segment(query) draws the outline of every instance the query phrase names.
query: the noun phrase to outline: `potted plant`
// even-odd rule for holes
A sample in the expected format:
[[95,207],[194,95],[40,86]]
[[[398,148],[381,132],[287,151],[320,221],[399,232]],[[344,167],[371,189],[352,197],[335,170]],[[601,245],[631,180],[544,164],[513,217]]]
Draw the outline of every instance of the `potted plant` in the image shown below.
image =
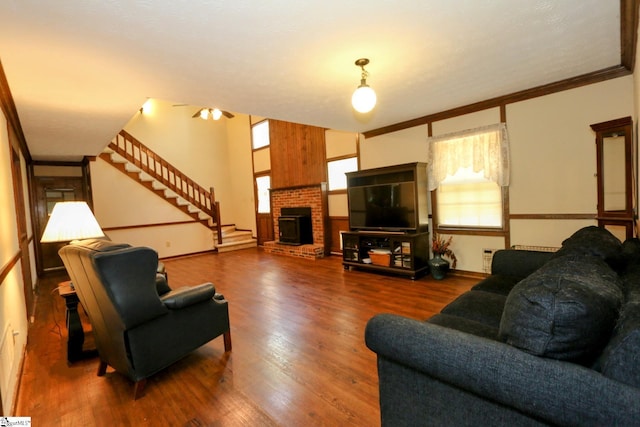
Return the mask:
[[[435,233],[432,240],[432,250],[434,257],[429,262],[431,273],[435,279],[440,280],[444,278],[450,266],[455,269],[457,263],[457,259],[454,252],[450,248],[453,236],[446,239]],[[451,264],[447,259],[442,258],[446,257],[451,260]]]

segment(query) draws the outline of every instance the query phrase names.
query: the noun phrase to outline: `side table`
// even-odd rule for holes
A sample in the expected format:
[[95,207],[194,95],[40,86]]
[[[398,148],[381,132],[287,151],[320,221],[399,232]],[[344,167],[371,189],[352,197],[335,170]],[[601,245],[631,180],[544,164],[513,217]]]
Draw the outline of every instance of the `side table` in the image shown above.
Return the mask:
[[85,336],[78,310],[78,306],[79,300],[75,290],[71,285],[71,281],[67,281],[59,284],[58,289],[60,296],[64,298],[66,307],[66,325],[68,333],[67,348],[67,359],[69,364],[79,360],[97,356],[97,350],[83,350]]

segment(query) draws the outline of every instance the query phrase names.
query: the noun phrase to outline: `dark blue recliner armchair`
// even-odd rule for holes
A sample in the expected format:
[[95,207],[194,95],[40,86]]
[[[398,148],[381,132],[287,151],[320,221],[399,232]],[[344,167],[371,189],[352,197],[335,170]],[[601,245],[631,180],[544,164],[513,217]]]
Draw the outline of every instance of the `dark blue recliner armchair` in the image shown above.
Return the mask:
[[214,285],[209,283],[172,290],[157,271],[158,265],[158,255],[153,249],[112,242],[107,240],[90,239],[74,242],[60,249],[59,253],[76,290],[78,297],[90,320],[100,360],[98,376],[104,375],[108,365],[135,382],[134,399],[141,395],[147,378],[174,363],[194,350],[220,335],[224,337],[225,351],[231,351],[231,341],[228,304],[222,295],[216,293]]

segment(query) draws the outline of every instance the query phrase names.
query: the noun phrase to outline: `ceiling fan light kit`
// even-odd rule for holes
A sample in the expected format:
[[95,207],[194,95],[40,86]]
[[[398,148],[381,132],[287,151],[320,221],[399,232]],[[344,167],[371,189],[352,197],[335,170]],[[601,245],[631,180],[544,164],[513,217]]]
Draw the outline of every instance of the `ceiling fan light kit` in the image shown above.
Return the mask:
[[354,92],[352,96],[352,105],[354,109],[360,113],[368,113],[375,107],[377,99],[375,92],[366,82],[368,74],[364,67],[371,62],[366,58],[361,58],[355,61],[355,65],[361,68],[362,71],[360,84]]
[[219,120],[223,115],[229,119],[235,117],[232,113],[215,108],[202,108],[196,112],[191,118],[196,118],[198,117],[204,120],[211,118],[214,120]]

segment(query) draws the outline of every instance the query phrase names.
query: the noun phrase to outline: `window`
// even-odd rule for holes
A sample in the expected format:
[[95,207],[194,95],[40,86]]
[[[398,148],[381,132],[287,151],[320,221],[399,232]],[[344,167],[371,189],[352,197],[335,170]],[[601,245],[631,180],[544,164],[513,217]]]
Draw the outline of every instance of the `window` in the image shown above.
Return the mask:
[[501,186],[483,177],[483,172],[474,173],[470,168],[460,168],[453,176],[449,176],[441,182],[436,193],[438,226],[443,227],[472,227],[477,228],[502,227],[502,195]]
[[265,175],[263,176],[256,177],[256,188],[258,203],[258,213],[263,213],[267,214],[270,213],[270,175]]
[[495,125],[432,138],[428,139],[428,185],[430,190],[435,191],[435,207],[436,227],[449,227],[486,228],[503,229],[503,210],[502,187],[507,187],[509,183],[509,147],[506,126],[503,122]]
[[252,146],[253,150],[269,146],[270,142],[269,131],[269,123],[267,119],[252,126]]
[[338,160],[328,161],[327,165],[328,169],[328,191],[343,190],[347,188],[346,172],[358,171],[358,166],[357,157],[347,158]]

